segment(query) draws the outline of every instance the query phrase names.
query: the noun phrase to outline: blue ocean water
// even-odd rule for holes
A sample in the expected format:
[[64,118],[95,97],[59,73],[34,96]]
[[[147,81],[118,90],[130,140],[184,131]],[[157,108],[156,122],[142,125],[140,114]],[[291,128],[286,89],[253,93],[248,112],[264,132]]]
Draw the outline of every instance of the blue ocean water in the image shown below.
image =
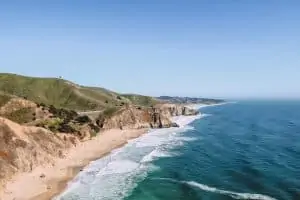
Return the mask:
[[300,200],[300,102],[264,102],[242,102],[201,108],[202,116],[198,118],[186,118],[176,119],[185,126],[178,128],[152,131],[144,136],[134,140],[124,147],[115,151],[111,155],[94,162],[75,179],[66,192],[56,199],[65,200],[76,199],[135,200],[221,200],[244,199],[271,200],[275,199],[282,200]]

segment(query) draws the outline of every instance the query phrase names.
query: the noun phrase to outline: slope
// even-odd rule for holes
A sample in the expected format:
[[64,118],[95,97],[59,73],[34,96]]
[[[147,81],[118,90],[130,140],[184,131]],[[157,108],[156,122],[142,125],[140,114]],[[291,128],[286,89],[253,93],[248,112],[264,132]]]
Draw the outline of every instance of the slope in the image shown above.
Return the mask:
[[[148,105],[150,102],[142,100],[149,97],[139,96],[132,98],[132,95],[122,95],[103,88],[81,86],[66,80],[58,78],[46,78],[30,77],[13,74],[0,73],[0,103],[6,102],[10,95],[21,97],[38,103],[42,103],[48,105],[52,105],[56,107],[76,110],[81,111],[102,110],[109,107],[121,106],[128,103],[140,105],[144,103]],[[153,99],[152,103],[154,103]]]

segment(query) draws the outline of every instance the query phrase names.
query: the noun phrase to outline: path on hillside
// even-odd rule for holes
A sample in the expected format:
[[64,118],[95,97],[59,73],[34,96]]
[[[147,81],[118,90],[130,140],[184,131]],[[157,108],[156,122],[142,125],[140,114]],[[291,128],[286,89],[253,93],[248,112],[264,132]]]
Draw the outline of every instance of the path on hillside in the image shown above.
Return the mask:
[[104,111],[104,109],[102,110],[90,111],[78,112],[79,115],[84,115],[95,114],[99,114]]

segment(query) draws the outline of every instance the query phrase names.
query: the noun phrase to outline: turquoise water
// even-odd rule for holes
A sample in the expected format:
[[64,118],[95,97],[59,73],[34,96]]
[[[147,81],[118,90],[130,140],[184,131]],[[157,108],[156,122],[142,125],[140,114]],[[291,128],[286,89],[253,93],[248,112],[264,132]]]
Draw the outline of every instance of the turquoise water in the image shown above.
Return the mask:
[[150,133],[141,138],[134,140],[124,147],[116,151],[111,155],[94,162],[74,180],[70,187],[59,199],[63,200],[78,199],[101,199],[112,200],[116,199],[135,200],[230,200],[234,199],[291,200],[300,200],[300,103],[292,102],[243,102],[212,107],[201,108],[201,112],[205,114],[199,119],[188,118],[185,122],[183,118],[178,119],[184,126],[178,129],[158,130]]

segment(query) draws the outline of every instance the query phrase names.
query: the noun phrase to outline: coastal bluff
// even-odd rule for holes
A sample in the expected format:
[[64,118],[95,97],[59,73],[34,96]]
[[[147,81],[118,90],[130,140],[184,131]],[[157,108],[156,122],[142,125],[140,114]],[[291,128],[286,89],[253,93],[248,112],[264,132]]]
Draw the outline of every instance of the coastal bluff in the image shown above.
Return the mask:
[[178,124],[172,122],[172,117],[177,116],[183,116],[196,115],[200,113],[195,110],[183,105],[169,104],[160,104],[153,107],[147,108],[142,108],[134,106],[128,106],[118,110],[116,114],[103,120],[100,125],[102,128],[107,129],[117,128],[124,129],[129,129],[150,128],[163,128],[178,127]]

